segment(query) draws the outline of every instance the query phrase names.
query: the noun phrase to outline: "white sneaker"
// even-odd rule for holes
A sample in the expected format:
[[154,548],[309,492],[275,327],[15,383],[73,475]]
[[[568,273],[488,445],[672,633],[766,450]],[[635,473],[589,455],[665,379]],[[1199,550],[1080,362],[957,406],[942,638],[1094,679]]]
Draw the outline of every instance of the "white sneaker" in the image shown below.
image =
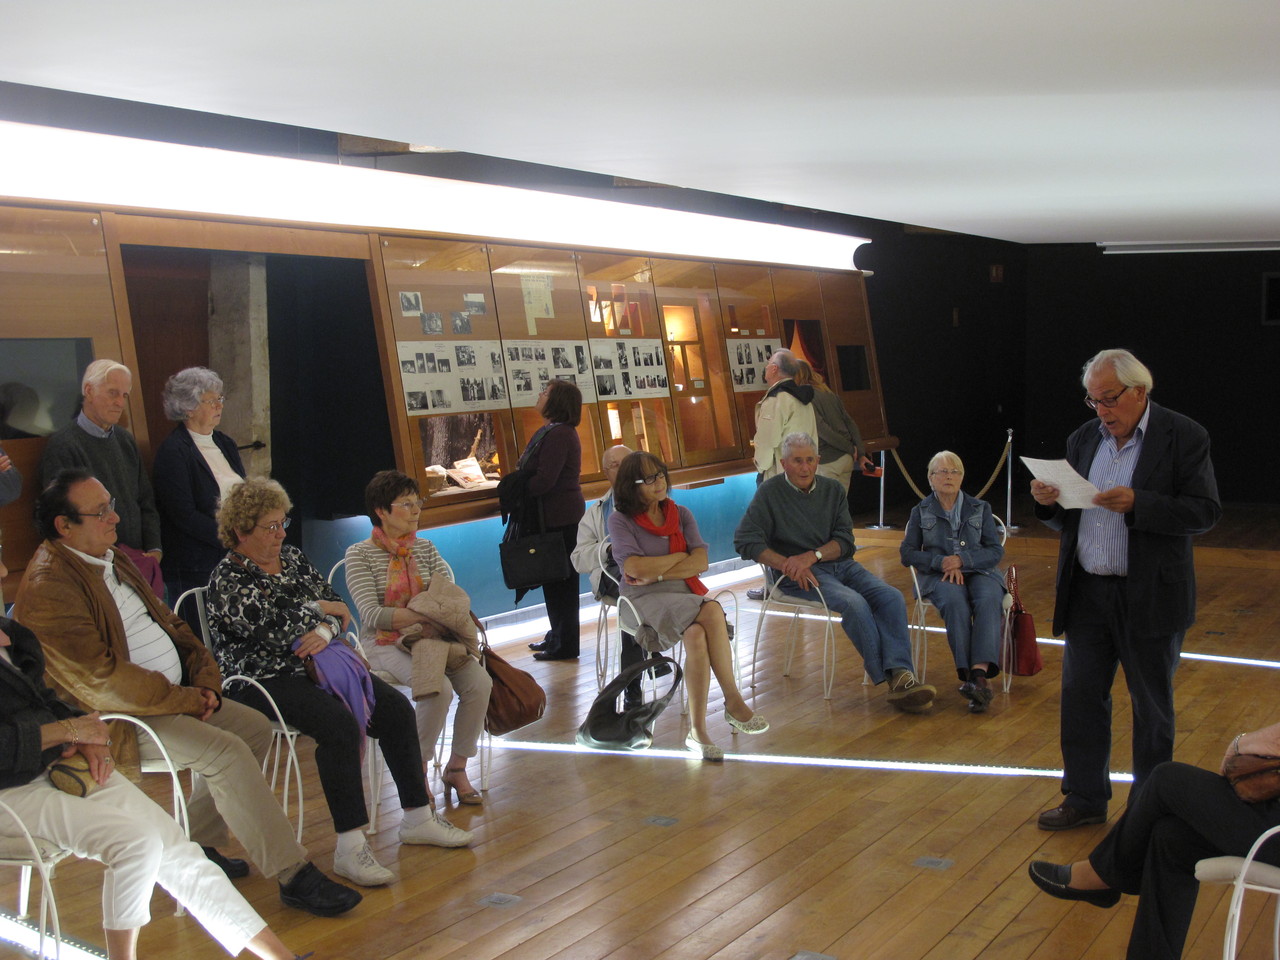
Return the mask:
[[468,845],[473,840],[473,833],[458,828],[442,817],[432,809],[428,808],[426,820],[415,826],[409,827],[402,822],[399,832],[399,838],[402,843],[432,845],[444,847],[460,847]]
[[389,884],[396,879],[394,873],[379,863],[374,857],[366,842],[356,853],[345,855],[335,853],[333,869],[334,873],[359,885],[370,887]]

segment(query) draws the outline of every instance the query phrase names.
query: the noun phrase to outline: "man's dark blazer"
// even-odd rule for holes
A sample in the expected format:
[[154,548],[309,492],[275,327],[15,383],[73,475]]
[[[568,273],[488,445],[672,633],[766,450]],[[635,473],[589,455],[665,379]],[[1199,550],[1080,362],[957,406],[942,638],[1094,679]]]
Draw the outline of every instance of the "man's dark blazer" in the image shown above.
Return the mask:
[[[161,519],[163,550],[162,568],[167,577],[174,577],[181,571],[210,573],[226,553],[217,536],[216,515],[221,493],[211,469],[185,425],[179,423],[157,450],[153,467],[153,486]],[[245,471],[234,440],[216,429],[212,435],[215,443],[234,471],[243,477]]]
[[[1149,401],[1150,413],[1142,448],[1130,485],[1135,491],[1134,509],[1123,516],[1128,530],[1127,606],[1133,637],[1160,637],[1187,629],[1195,619],[1195,579],[1191,537],[1209,530],[1222,515],[1206,430],[1194,421]],[[1036,506],[1036,516],[1061,534],[1053,628],[1055,637],[1070,628],[1068,606],[1076,556],[1081,509],[1065,510],[1057,504],[1051,507]],[[1085,478],[1102,438],[1099,419],[1093,418],[1075,431],[1067,440],[1066,459]]]

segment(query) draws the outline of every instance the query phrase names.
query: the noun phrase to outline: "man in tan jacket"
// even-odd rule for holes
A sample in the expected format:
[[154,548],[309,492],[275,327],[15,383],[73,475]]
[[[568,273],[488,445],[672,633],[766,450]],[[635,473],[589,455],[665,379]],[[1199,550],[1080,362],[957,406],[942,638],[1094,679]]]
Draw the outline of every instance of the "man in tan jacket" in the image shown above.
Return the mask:
[[[221,856],[215,847],[226,842],[229,825],[264,875],[278,877],[283,903],[322,916],[337,916],[359,903],[362,895],[331,880],[311,864],[260,771],[272,738],[271,724],[260,712],[221,697],[221,675],[210,652],[181,619],[156,598],[132,562],[114,547],[118,520],[113,496],[85,469],[62,470],[37,497],[36,520],[44,539],[26,570],[15,602],[15,615],[41,639],[50,684],[61,697],[87,711],[127,713],[144,719],[154,729],[176,764],[200,774],[188,805],[192,837],[231,878],[247,874],[247,864]],[[132,724],[111,723],[111,736],[121,771],[136,778],[140,760],[158,754],[153,743],[139,742]]]

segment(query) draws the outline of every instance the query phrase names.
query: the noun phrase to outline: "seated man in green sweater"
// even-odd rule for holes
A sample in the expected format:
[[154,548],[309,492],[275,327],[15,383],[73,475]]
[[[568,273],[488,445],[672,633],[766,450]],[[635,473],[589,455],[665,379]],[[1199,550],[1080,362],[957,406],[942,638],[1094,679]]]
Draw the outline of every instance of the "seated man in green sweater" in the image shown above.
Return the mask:
[[934,687],[920,683],[913,673],[905,602],[901,593],[865,569],[851,557],[856,549],[845,491],[837,481],[817,475],[818,455],[814,439],[806,433],[790,433],[781,443],[782,474],[761,483],[733,537],[739,555],[779,571],[785,580],[780,589],[788,595],[818,602],[818,586],[829,608],[842,616],[842,627],[863,658],[866,672],[877,683],[889,681],[888,701],[902,711],[917,713],[928,711],[937,692]]

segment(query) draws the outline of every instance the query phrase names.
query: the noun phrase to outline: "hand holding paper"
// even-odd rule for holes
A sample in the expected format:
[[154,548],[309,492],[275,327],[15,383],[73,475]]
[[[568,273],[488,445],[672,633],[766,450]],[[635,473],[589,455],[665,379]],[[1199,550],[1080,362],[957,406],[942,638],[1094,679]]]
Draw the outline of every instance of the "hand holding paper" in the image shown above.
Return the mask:
[[1085,509],[1095,505],[1094,498],[1100,493],[1095,486],[1075,471],[1065,459],[1052,461],[1021,457],[1022,461],[1038,480],[1057,489],[1058,493],[1056,502],[1065,509]]

